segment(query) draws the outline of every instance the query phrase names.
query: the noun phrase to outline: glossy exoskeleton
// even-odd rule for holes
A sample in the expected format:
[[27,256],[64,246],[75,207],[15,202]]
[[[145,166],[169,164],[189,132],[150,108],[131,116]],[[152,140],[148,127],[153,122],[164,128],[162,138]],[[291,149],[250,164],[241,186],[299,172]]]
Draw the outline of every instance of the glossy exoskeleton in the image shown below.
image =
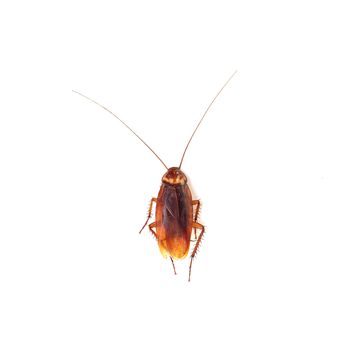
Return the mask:
[[[195,233],[194,238],[196,243],[191,254],[191,259],[189,271],[189,281],[190,279],[192,261],[195,256],[204,233],[204,226],[197,222],[200,205],[199,200],[193,200],[191,192],[185,174],[177,167],[172,167],[166,172],[162,178],[162,183],[157,198],[152,198],[146,223],[141,230],[146,226],[151,216],[153,203],[156,203],[156,220],[148,226],[157,240],[161,254],[165,257],[169,256],[172,262],[175,275],[176,271],[173,259],[182,259],[188,256],[193,228]],[[196,229],[201,229],[197,239]]]
[[[165,257],[170,257],[173,267],[175,275],[176,273],[174,259],[182,259],[187,256],[191,245],[191,241],[194,241],[194,246],[190,256],[189,276],[188,279],[190,282],[192,263],[204,234],[204,226],[197,221],[200,207],[200,200],[193,200],[190,188],[187,183],[187,178],[181,169],[181,166],[188,147],[199,126],[203,120],[211,106],[224,88],[232,78],[236,72],[234,72],[219,91],[206,109],[190,138],[182,155],[180,166],[168,168],[162,160],[146,142],[115,114],[102,105],[77,91],[73,91],[101,107],[110,113],[115,117],[129,129],[155,155],[165,167],[167,171],[162,178],[162,183],[157,197],[152,199],[150,205],[147,219],[140,232],[144,229],[152,215],[152,211],[153,203],[156,203],[156,218],[154,222],[149,224],[149,228],[156,239],[161,253]],[[199,230],[199,234],[197,238],[197,230]]]

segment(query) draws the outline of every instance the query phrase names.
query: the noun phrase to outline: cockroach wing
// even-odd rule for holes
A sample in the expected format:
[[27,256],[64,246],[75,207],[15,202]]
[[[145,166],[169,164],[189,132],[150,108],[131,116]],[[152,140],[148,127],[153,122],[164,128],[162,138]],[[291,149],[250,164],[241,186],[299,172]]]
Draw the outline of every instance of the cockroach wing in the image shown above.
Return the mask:
[[179,259],[186,257],[189,249],[192,229],[192,222],[193,214],[191,193],[187,185],[175,186],[163,184],[158,195],[156,217],[157,215],[157,231],[159,239],[159,247],[163,255],[167,255],[168,254],[174,258]]

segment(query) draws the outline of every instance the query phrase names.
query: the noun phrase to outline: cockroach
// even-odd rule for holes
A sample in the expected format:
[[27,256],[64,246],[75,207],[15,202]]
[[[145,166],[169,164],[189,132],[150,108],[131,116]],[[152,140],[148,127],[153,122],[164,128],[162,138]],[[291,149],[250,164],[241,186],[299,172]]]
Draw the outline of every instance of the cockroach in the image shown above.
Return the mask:
[[[213,103],[236,73],[236,70],[229,78],[221,88],[208,106],[198,123],[187,143],[181,158],[179,166],[168,168],[164,162],[150,146],[123,121],[115,114],[104,106],[83,94],[74,90],[73,91],[104,109],[115,117],[126,127],[154,154],[167,170],[162,179],[162,183],[157,197],[152,198],[149,206],[147,218],[139,233],[141,233],[148,223],[152,216],[152,212],[153,204],[156,203],[156,218],[154,222],[148,225],[151,232],[156,239],[161,253],[165,258],[170,257],[174,272],[176,274],[174,259],[184,259],[188,254],[190,248],[191,242],[195,242],[190,257],[188,280],[189,282],[191,278],[192,263],[197,252],[205,231],[204,226],[198,222],[198,216],[201,204],[199,200],[193,200],[191,191],[187,183],[187,178],[181,168],[187,150],[196,132]],[[197,237],[197,230],[199,230],[199,234]]]

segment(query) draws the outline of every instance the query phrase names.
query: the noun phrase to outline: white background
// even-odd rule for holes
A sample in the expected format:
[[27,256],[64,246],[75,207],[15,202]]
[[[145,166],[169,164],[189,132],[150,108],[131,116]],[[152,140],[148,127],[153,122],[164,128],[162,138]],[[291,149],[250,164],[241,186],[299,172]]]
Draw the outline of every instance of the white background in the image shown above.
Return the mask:
[[[74,1],[64,2],[16,1],[1,5],[0,130],[0,349],[14,349],[350,349],[349,289],[350,245],[349,94],[350,90],[349,17],[346,1]],[[149,143],[169,166],[177,165],[186,142],[208,104],[231,73],[237,69],[238,73],[217,100],[191,144],[183,168],[191,181],[195,197],[203,201],[201,221],[207,228],[205,239],[193,266],[191,283],[187,283],[188,259],[177,262],[178,276],[173,275],[170,262],[161,257],[155,241],[148,232],[137,234],[145,219],[149,199],[157,194],[164,169],[159,161],[120,123],[102,109],[70,91],[76,88],[113,110]]]

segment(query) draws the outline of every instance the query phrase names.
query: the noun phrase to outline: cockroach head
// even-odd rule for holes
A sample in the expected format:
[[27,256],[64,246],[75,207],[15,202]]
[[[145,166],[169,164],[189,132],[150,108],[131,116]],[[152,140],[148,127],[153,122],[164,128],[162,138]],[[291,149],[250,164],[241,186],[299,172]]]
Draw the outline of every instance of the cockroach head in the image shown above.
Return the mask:
[[167,172],[164,175],[162,179],[162,182],[166,184],[175,185],[184,185],[187,183],[187,179],[184,173],[177,167],[171,167],[173,168],[169,168]]

